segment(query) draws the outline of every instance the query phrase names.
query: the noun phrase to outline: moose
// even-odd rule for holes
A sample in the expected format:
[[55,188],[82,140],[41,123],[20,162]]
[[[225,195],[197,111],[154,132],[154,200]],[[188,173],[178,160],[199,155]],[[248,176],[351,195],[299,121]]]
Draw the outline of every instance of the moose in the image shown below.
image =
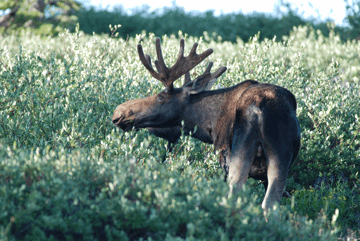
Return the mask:
[[[156,42],[156,52],[158,60],[154,61],[157,72],[153,69],[150,56],[145,56],[141,44],[137,46],[139,57],[142,63],[152,76],[163,84],[165,89],[158,94],[140,99],[130,100],[121,104],[116,108],[112,117],[113,124],[125,131],[141,128],[146,128],[152,133],[167,140],[171,143],[176,141],[180,136],[180,128],[183,128],[185,134],[190,134],[194,137],[204,142],[214,144],[214,150],[219,150],[219,159],[221,166],[228,174],[228,180],[230,188],[229,195],[240,191],[249,177],[263,181],[266,191],[261,207],[265,210],[280,202],[284,191],[289,168],[298,154],[300,146],[300,127],[296,115],[297,102],[294,96],[289,90],[273,84],[263,83],[253,80],[247,80],[231,87],[214,90],[210,90],[216,79],[226,71],[226,67],[221,67],[211,74],[212,63],[210,62],[204,73],[192,81],[189,72],[211,54],[213,50],[209,49],[200,54],[195,53],[199,44],[194,44],[188,56],[184,58],[184,39],[180,39],[180,49],[177,60],[173,66],[168,68],[164,61],[159,37]],[[179,88],[174,87],[173,82],[185,75],[185,83]]]

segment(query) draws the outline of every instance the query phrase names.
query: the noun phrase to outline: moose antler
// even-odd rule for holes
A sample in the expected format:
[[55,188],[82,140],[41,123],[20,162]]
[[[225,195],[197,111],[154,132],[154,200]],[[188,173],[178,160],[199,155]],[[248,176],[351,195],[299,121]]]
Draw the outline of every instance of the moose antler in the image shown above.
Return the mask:
[[202,53],[198,55],[196,52],[198,45],[197,43],[194,44],[188,56],[184,58],[184,39],[180,39],[180,49],[176,63],[169,69],[165,64],[162,53],[160,43],[160,38],[156,38],[156,48],[157,56],[158,60],[155,61],[155,65],[158,72],[155,71],[152,66],[150,56],[148,55],[145,56],[141,45],[138,45],[138,51],[140,59],[143,64],[149,71],[152,76],[162,82],[166,89],[169,93],[173,88],[173,82],[179,78],[183,75],[187,73],[211,54],[212,54],[213,50],[209,49]]
[[[195,80],[191,80],[190,74],[188,71],[185,75],[184,87],[186,85],[192,85],[194,89],[196,85],[202,85],[201,87],[199,86],[198,87],[203,90],[210,90],[212,86],[218,77],[222,75],[227,69],[226,67],[221,67],[216,71],[213,73],[210,72],[213,65],[213,62],[209,62],[208,66],[202,75],[198,76]],[[192,82],[191,83],[191,84],[188,83]]]

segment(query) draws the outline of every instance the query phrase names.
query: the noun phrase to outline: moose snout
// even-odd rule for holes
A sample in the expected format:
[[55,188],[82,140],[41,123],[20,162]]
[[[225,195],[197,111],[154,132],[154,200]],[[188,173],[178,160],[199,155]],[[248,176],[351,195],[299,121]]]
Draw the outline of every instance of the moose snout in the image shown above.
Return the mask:
[[113,113],[112,120],[113,124],[122,129],[125,130],[131,129],[138,120],[139,116],[146,115],[149,109],[149,104],[153,103],[147,99],[150,97],[147,97],[142,99],[130,100],[126,102],[121,104],[114,110],[114,115]]
[[115,125],[117,125],[121,120],[122,119],[125,117],[122,115],[119,116],[114,117],[113,115],[112,119],[112,123]]
[[128,108],[128,107],[123,105],[119,105],[115,110],[113,115],[112,118],[112,123],[115,125],[120,127],[120,125],[124,124],[123,122],[128,118],[134,115],[134,110],[133,112],[132,108]]
[[112,123],[115,125],[119,125],[122,120],[126,117],[126,112],[124,108],[121,105],[116,108],[112,117]]

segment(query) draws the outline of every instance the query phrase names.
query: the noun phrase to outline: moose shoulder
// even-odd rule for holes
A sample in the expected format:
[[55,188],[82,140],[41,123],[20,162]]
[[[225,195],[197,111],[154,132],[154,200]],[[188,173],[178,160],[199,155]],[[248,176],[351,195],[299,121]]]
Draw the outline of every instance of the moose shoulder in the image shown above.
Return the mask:
[[[170,69],[165,65],[160,46],[160,39],[156,39],[156,50],[158,59],[155,63],[157,72],[153,69],[150,57],[144,55],[141,45],[137,45],[140,59],[149,72],[165,86],[165,90],[153,96],[134,100],[130,100],[120,105],[115,109],[112,120],[115,125],[126,131],[136,128],[146,128],[151,132],[170,141],[176,141],[179,137],[180,126],[183,120],[185,134],[193,132],[196,125],[197,129],[193,136],[204,142],[213,143],[216,150],[220,151],[220,162],[222,167],[229,172],[230,195],[240,190],[249,176],[264,182],[266,191],[262,206],[265,210],[279,202],[283,193],[289,167],[297,155],[300,147],[300,129],[296,115],[296,101],[294,95],[286,89],[279,86],[268,84],[263,84],[253,80],[248,80],[232,87],[210,91],[211,87],[219,76],[227,70],[224,66],[213,73],[210,72],[212,65],[211,62],[203,74],[194,80],[190,79],[189,71],[197,65],[212,53],[211,48],[198,55],[196,52],[197,44],[195,43],[188,56],[184,58],[184,40],[180,40],[180,50],[176,63]],[[179,88],[174,88],[173,83],[185,74],[185,84]],[[170,133],[174,130],[174,136]]]

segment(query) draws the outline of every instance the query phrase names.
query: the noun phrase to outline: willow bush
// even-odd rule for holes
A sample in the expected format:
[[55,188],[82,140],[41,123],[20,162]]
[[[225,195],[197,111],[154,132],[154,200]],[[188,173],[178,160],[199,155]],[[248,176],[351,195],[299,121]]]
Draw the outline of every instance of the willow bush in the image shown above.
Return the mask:
[[[162,90],[163,86],[151,77],[138,59],[136,45],[141,42],[146,53],[155,56],[154,34],[140,35],[126,40],[99,35],[87,36],[78,30],[73,34],[65,33],[55,38],[43,38],[29,34],[1,37],[0,64],[0,237],[5,240],[20,239],[88,239],[157,240],[161,239],[220,240],[240,239],[293,240],[323,240],[354,236],[360,224],[359,189],[360,132],[359,125],[360,108],[359,91],[359,41],[342,43],[337,35],[331,33],[329,38],[316,34],[310,27],[293,28],[292,33],[281,41],[266,39],[260,42],[257,34],[246,43],[239,39],[236,43],[222,41],[216,36],[191,37],[179,32],[177,36],[162,36],[162,47],[167,65],[173,64],[177,56],[180,38],[185,38],[187,53],[195,41],[199,43],[199,53],[210,47],[214,49],[214,54],[194,69],[191,74],[195,76],[202,72],[210,60],[214,62],[214,69],[224,65],[229,68],[213,88],[224,88],[248,79],[281,85],[292,91],[298,100],[298,116],[302,130],[302,145],[300,153],[289,174],[287,188],[293,198],[282,200],[282,205],[265,220],[260,205],[264,192],[257,181],[250,180],[247,190],[232,199],[226,199],[228,188],[212,147],[189,137],[182,137],[171,154],[167,152],[165,141],[148,134],[145,130],[123,133],[111,124],[111,115],[117,105],[127,100],[152,95]],[[166,153],[167,161],[162,165],[161,160]]]

